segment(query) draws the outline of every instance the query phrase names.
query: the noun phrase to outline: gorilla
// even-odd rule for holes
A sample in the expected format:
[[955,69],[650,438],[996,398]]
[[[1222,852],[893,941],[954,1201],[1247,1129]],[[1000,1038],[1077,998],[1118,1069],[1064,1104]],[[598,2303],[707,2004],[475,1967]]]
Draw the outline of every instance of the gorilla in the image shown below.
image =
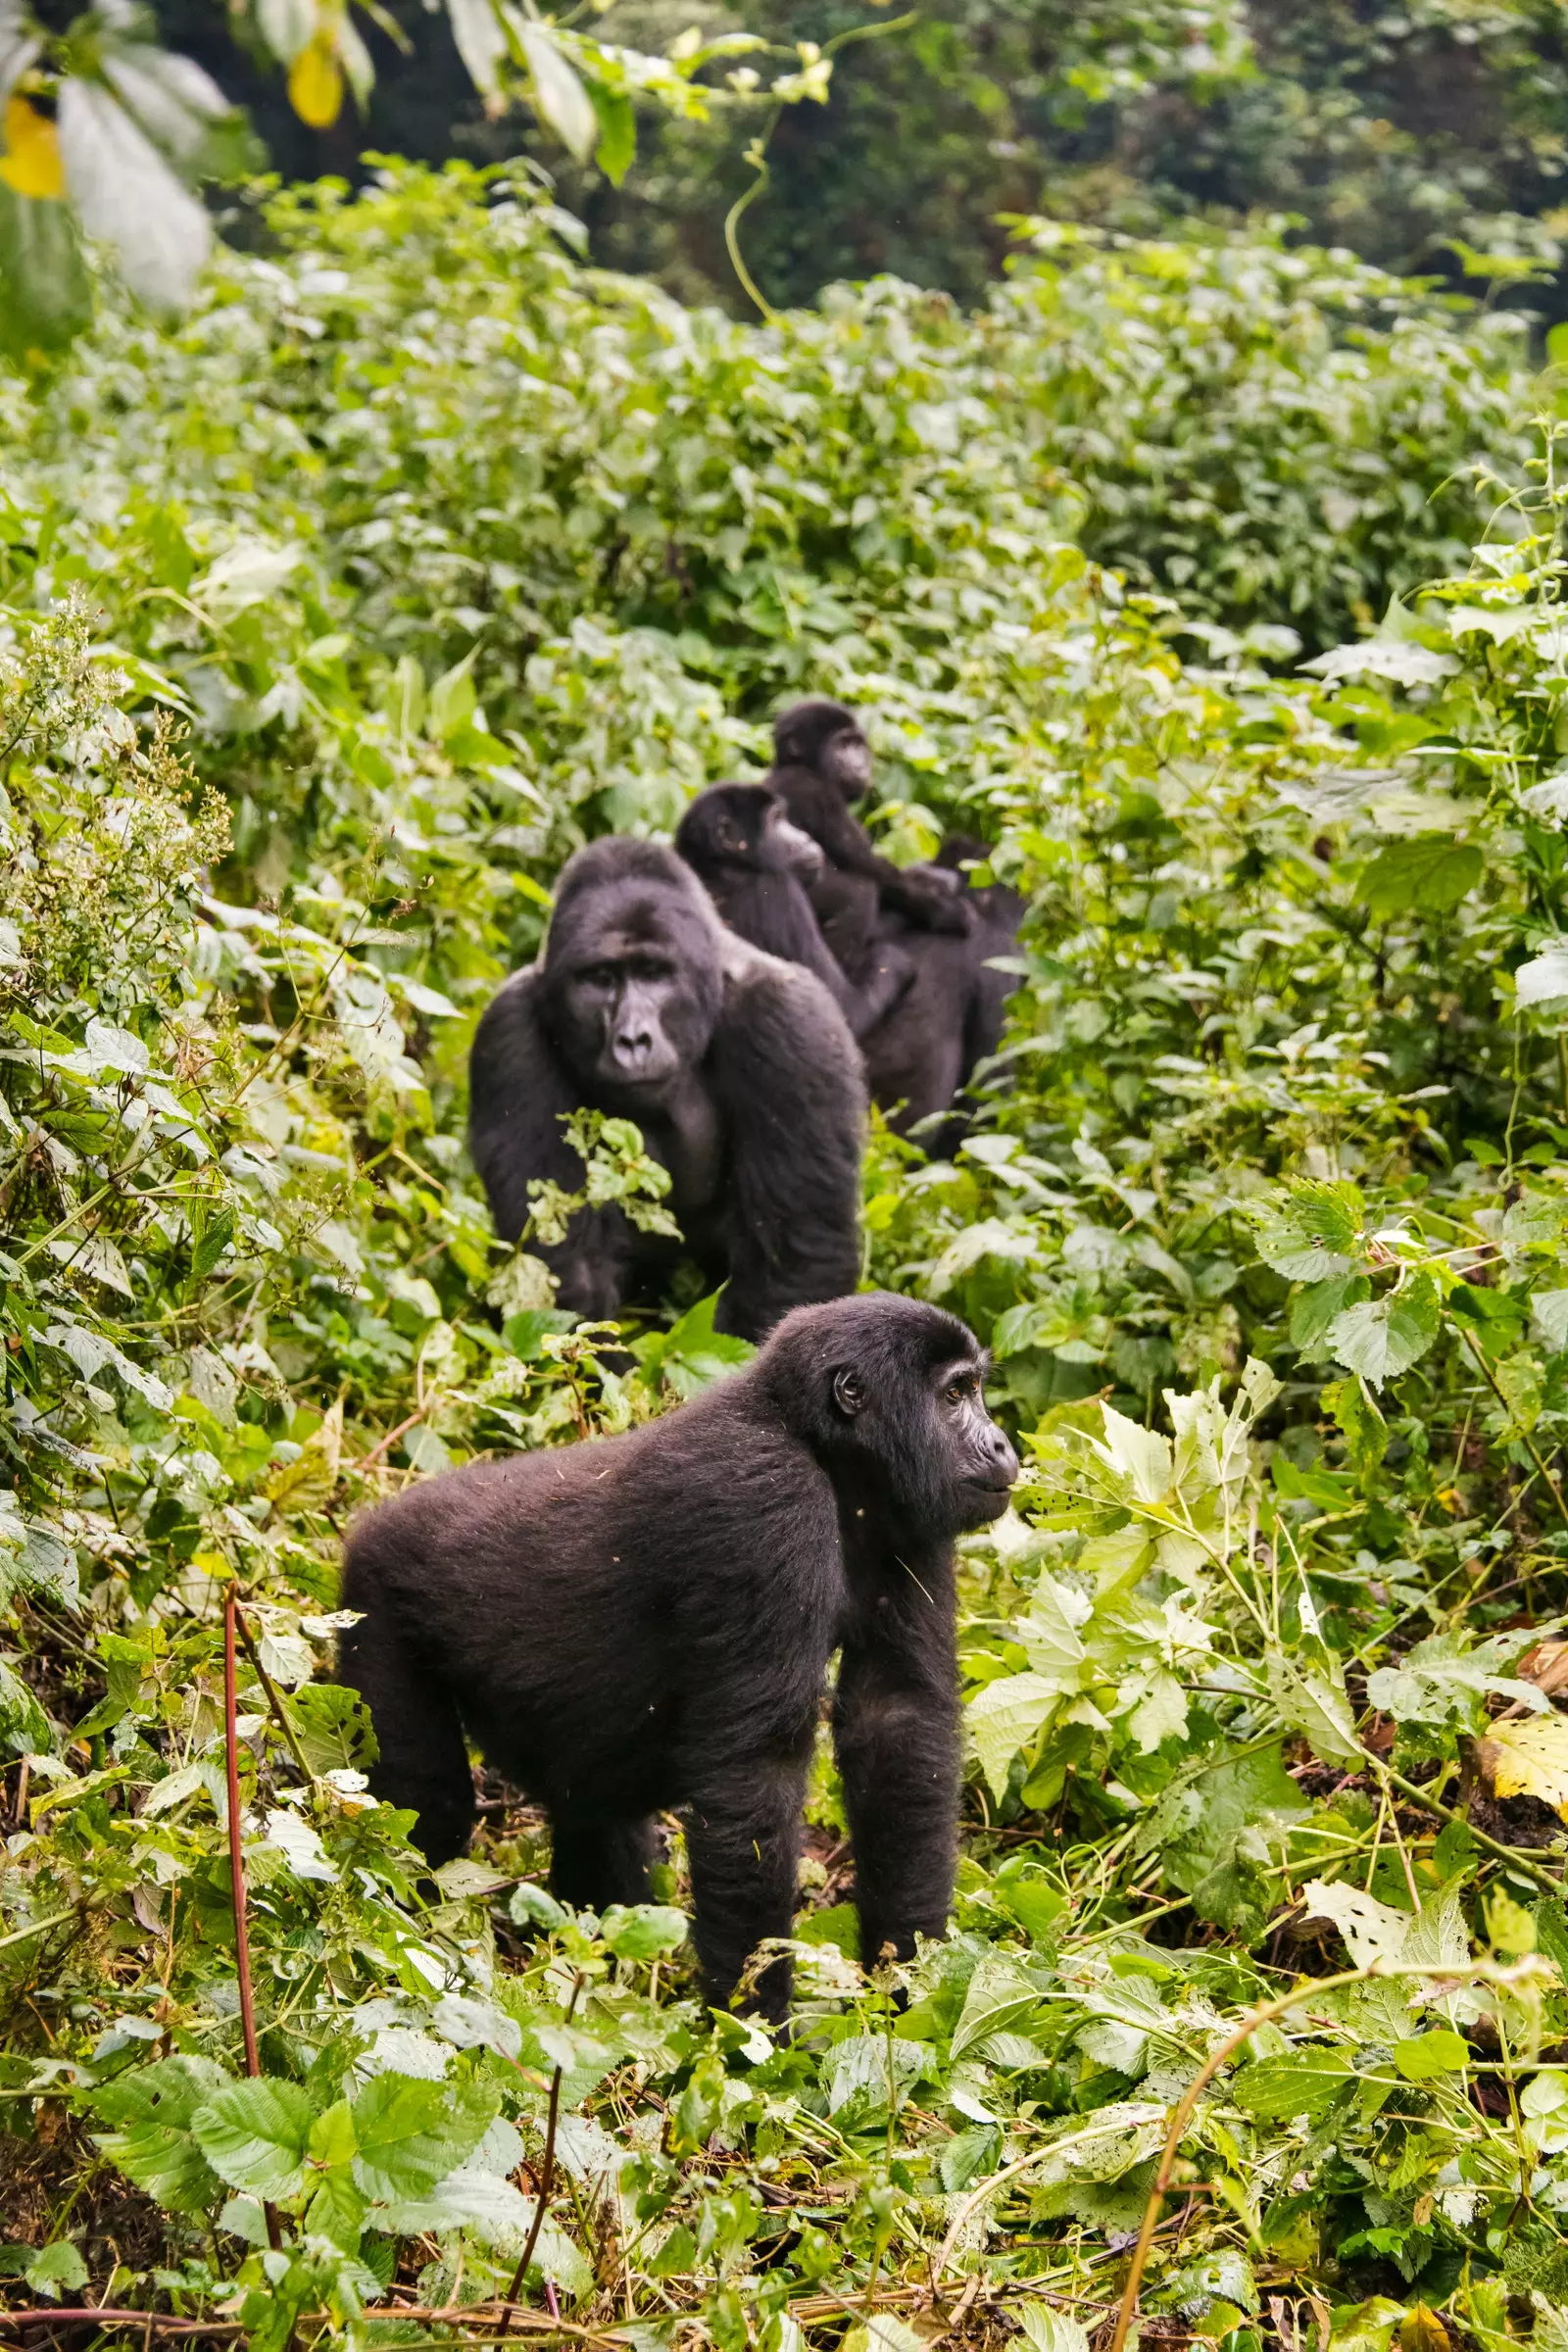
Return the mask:
[[853,984],[828,948],[808,891],[821,880],[826,858],[815,842],[789,819],[779,796],[762,783],[723,782],[708,787],[689,805],[675,835],[674,848],[703,883],[725,924],[753,945],[813,972],[839,1003],[858,1040],[880,1021],[914,978],[914,963],[895,943],[874,941],[861,986]]
[[827,859],[822,875],[809,891],[828,948],[854,986],[863,986],[875,966],[880,917],[888,911],[918,928],[962,936],[968,926],[957,899],[958,877],[927,867],[901,868],[877,853],[850,806],[869,788],[871,750],[855,714],[841,704],[813,699],[791,707],[774,720],[775,762],[764,780],[783,802],[790,820],[813,839]]
[[682,1230],[682,1244],[639,1232],[613,1202],[580,1210],[564,1245],[538,1250],[558,1279],[561,1304],[587,1317],[614,1317],[627,1303],[655,1301],[681,1255],[695,1259],[710,1283],[725,1282],[715,1327],[758,1340],[791,1307],[853,1292],[859,1275],[858,1217],[864,1091],[859,1057],[837,1004],[811,973],[763,954],[723,929],[700,883],[667,847],[614,837],[580,850],[562,871],[543,957],[506,982],[477,1024],[470,1060],[470,1150],[502,1239],[517,1240],[529,1215],[528,1183],[541,1178],[577,1190],[583,1170],[563,1130],[562,1118],[583,1104],[634,1120],[672,1181],[667,1202]]
[[[862,1953],[867,1965],[944,1932],[953,1887],[959,1763],[953,1540],[1004,1510],[1018,1458],[983,1404],[986,1359],[966,1326],[943,1309],[906,1298],[871,1293],[791,1312],[749,1367],[671,1412],[621,1436],[468,1465],[416,1484],[364,1517],[349,1536],[342,1599],[361,1618],[341,1641],[340,1673],[367,1700],[381,1748],[370,1786],[382,1800],[417,1811],[416,1837],[433,1867],[465,1851],[475,1812],[466,1735],[508,1779],[550,1811],[555,1892],[577,1907],[644,1900],[657,1812],[684,1808],[699,1958],[709,2001],[727,2001],[759,1942],[791,1933],[804,1795],[829,1658],[841,1652],[831,1722],[855,1851]],[[788,2009],[789,1968],[773,1962],[759,1980],[759,2006],[776,2020]]]

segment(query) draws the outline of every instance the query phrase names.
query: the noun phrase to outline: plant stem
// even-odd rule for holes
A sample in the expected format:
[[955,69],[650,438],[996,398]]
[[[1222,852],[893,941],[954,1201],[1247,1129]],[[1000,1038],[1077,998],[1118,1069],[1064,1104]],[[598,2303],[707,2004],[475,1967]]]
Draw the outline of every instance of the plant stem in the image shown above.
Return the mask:
[[[226,1803],[237,1974],[247,2075],[254,2079],[262,2076],[255,2023],[248,1936],[245,1878],[243,1865],[238,1760],[236,1630],[238,1593],[236,1584],[230,1580],[224,1595],[224,1687]],[[279,2250],[280,2234],[274,2206],[263,2203],[270,2248]]]
[[[564,2070],[559,2063],[554,2071],[550,2089],[543,2163],[539,2179],[535,2212],[528,2235],[506,2297],[507,2308],[502,2317],[499,2335],[504,2338],[510,2330],[513,2306],[519,2297],[542,2229],[553,2181],[560,2098]],[[565,2013],[565,2020],[569,2021],[583,1983],[580,1976],[574,1984]]]
[[263,1663],[249,1627],[236,1605],[235,1616],[238,1634],[251,1663],[261,1682],[270,1706],[295,1764],[309,1787],[315,1777],[301,1750],[294,1730],[288,1720],[281,1697]]

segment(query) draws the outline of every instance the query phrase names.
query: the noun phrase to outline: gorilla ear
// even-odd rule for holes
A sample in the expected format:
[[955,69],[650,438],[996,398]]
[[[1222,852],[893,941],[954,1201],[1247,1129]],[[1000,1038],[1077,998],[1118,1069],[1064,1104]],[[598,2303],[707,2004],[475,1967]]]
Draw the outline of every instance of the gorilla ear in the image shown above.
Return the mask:
[[864,1409],[868,1400],[860,1374],[850,1368],[842,1368],[833,1375],[833,1401],[846,1418],[854,1418]]

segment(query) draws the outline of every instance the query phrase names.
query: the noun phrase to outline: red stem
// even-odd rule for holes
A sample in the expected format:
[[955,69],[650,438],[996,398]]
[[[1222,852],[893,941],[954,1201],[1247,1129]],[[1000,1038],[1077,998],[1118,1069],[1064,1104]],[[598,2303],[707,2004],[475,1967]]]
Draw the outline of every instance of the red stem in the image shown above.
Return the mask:
[[[224,1591],[224,1629],[225,1767],[231,1887],[235,1930],[237,1974],[247,2075],[253,2079],[262,2076],[255,2024],[248,1936],[246,1891],[243,1864],[238,1759],[236,1628],[238,1586],[231,1580]],[[275,2251],[281,2243],[275,2210],[270,2202],[264,2208],[270,2247]]]

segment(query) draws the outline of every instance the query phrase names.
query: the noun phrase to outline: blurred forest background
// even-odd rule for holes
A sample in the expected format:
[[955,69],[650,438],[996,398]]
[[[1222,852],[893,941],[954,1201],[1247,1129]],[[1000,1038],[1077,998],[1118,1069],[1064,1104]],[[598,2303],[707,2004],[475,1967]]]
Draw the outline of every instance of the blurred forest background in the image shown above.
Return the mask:
[[[771,147],[771,190],[748,220],[747,251],[760,284],[778,305],[810,302],[826,282],[889,271],[972,302],[1003,265],[1008,242],[998,216],[1039,212],[1145,236],[1178,221],[1232,225],[1255,212],[1293,216],[1309,236],[1396,270],[1459,275],[1465,251],[1546,264],[1556,282],[1534,302],[1554,318],[1568,307],[1557,257],[1568,226],[1568,22],[1554,0],[1226,0],[1226,5],[1136,7],[1127,0],[939,0],[894,36],[858,45],[835,73],[826,104],[789,109]],[[364,149],[427,160],[498,161],[527,150],[560,171],[560,143],[516,115],[487,120],[443,14],[415,0],[388,0],[409,48],[367,24],[377,78],[367,113],[313,131],[292,113],[275,68],[236,58],[230,25],[204,0],[156,0],[156,17],[171,45],[198,58],[249,112],[275,168],[288,177],[356,172]],[[597,261],[657,275],[684,299],[741,303],[721,241],[723,215],[751,177],[743,158],[754,124],[682,124],[647,110],[640,156],[621,189],[565,166],[562,194],[588,224]],[[699,15],[704,39],[738,30],[822,45],[872,14],[857,0],[737,0]],[[623,0],[603,19],[607,38],[663,52],[695,21],[691,0]]]

